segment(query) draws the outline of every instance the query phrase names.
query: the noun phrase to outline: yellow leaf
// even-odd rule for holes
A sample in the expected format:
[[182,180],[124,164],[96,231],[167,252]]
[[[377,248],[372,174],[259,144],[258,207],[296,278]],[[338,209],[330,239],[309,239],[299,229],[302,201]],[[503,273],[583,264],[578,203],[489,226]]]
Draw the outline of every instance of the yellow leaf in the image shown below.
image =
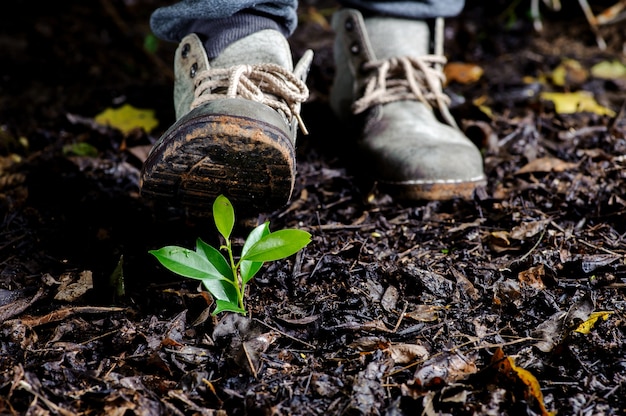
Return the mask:
[[591,73],[594,77],[602,79],[611,79],[626,78],[626,65],[617,60],[611,61],[602,61],[595,65],[591,69]]
[[602,318],[603,320],[607,320],[608,318],[614,312],[608,311],[603,311],[599,312],[595,312],[590,314],[589,318],[578,326],[573,332],[578,332],[584,334],[588,334],[595,325],[598,319]]
[[571,59],[565,59],[553,70],[551,78],[553,83],[558,86],[563,86],[571,84],[581,84],[588,78],[588,72],[578,61]]
[[126,134],[139,127],[149,133],[158,125],[158,120],[156,119],[154,110],[148,109],[139,109],[127,104],[115,109],[109,107],[95,117],[95,122],[99,124],[116,128]]
[[592,94],[586,91],[580,91],[571,93],[549,92],[545,92],[541,93],[540,97],[545,100],[551,101],[554,103],[556,112],[560,114],[569,114],[581,112],[592,112],[601,115],[615,116],[615,112],[608,108],[604,107],[597,103]]
[[554,412],[549,412],[545,407],[543,395],[538,381],[534,375],[529,371],[516,365],[513,358],[505,355],[500,347],[494,353],[492,360],[492,365],[510,382],[514,384],[522,383],[525,387],[524,398],[531,403],[534,400],[540,411],[542,416],[553,416]]
[[484,95],[479,97],[478,97],[473,100],[473,103],[477,108],[491,119],[495,118],[491,108],[485,104],[487,101],[488,97]]

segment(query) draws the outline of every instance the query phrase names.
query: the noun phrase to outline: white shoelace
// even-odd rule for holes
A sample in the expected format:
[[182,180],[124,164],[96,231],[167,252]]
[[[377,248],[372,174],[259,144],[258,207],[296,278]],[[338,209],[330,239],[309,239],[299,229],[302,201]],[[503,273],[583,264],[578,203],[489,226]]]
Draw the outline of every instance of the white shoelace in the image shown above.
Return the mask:
[[300,128],[304,134],[308,133],[299,113],[300,104],[308,98],[309,92],[305,83],[290,71],[277,64],[264,63],[253,65],[239,65],[227,68],[212,68],[199,72],[196,77],[194,93],[195,97],[191,105],[192,109],[213,100],[239,97],[264,104],[276,110],[282,111],[290,120],[294,116],[297,120]]
[[352,109],[355,114],[362,112],[373,106],[404,100],[418,100],[431,108],[436,107],[444,118],[447,123],[456,127],[456,123],[449,111],[448,106],[451,100],[443,91],[442,87],[445,77],[441,68],[446,62],[446,57],[439,55],[426,55],[418,57],[412,57],[408,56],[396,57],[384,60],[367,62],[363,69],[372,73],[366,80],[363,96],[354,102]]

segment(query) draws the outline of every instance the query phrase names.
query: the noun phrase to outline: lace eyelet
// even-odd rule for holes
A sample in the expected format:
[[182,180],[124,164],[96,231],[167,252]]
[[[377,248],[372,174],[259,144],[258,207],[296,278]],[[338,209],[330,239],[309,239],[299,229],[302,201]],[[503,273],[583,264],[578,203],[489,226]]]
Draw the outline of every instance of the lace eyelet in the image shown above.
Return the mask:
[[354,41],[350,46],[350,51],[353,55],[357,55],[360,54],[361,50],[361,46],[358,42]]
[[196,75],[198,67],[198,65],[197,63],[193,63],[191,66],[190,71],[190,78],[194,78]]
[[182,48],[181,53],[182,58],[187,58],[189,54],[191,48],[189,43],[185,43]]
[[349,32],[352,32],[354,29],[355,23],[353,18],[352,17],[348,17],[345,22],[344,25],[345,30]]

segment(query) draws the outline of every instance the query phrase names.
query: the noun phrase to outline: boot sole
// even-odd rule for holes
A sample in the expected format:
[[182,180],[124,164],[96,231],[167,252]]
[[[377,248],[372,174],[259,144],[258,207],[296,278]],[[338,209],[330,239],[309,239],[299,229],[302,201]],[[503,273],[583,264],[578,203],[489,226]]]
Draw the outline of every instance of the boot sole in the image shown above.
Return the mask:
[[155,200],[166,201],[173,205],[179,205],[197,212],[211,212],[214,199],[221,194],[227,196],[235,206],[247,209],[272,210],[285,205],[289,201],[295,181],[295,151],[293,143],[282,131],[271,125],[246,117],[216,114],[210,114],[196,117],[174,126],[157,142],[144,164],[140,184],[142,196]]
[[400,200],[418,200],[441,201],[455,199],[471,200],[477,188],[486,185],[486,179],[484,177],[473,180],[467,181],[452,181],[422,182],[416,183],[416,181],[398,182],[379,182],[378,186],[380,190]]

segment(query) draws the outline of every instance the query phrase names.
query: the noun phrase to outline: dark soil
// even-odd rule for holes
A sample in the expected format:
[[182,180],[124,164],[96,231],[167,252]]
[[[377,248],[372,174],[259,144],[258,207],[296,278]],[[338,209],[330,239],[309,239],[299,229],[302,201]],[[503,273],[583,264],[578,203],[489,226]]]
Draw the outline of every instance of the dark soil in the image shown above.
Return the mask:
[[[395,201],[362,177],[350,152],[350,139],[328,110],[327,97],[333,73],[332,32],[325,22],[336,5],[325,1],[301,1],[301,24],[291,41],[296,59],[309,47],[317,53],[308,83],[312,93],[302,112],[311,135],[299,138],[297,187],[291,204],[279,211],[242,216],[236,230],[238,246],[251,226],[269,219],[272,229],[301,228],[312,233],[314,241],[296,256],[266,265],[247,291],[248,320],[232,314],[210,315],[212,300],[196,283],[165,271],[147,251],[167,245],[193,246],[197,237],[218,245],[216,230],[208,220],[143,200],[138,193],[138,177],[144,152],[173,121],[171,58],[176,45],[161,43],[155,54],[144,49],[150,11],[165,2],[153,0],[82,2],[18,1],[0,17],[0,213],[0,414],[223,415],[271,415],[548,414],[612,415],[626,413],[626,124],[624,116],[626,81],[569,77],[563,87],[537,81],[568,57],[588,68],[603,60],[626,60],[624,22],[599,28],[608,48],[602,51],[577,2],[566,2],[562,11],[553,13],[542,5],[544,30],[536,33],[526,13],[530,2],[468,2],[464,14],[447,22],[446,50],[450,61],[478,63],[486,72],[478,82],[447,86],[455,101],[452,111],[468,134],[483,150],[488,183],[471,201],[413,202]],[[96,113],[125,104],[155,110],[160,126],[150,134],[138,130],[127,135],[92,123]],[[560,114],[537,93],[549,91],[589,91],[616,116],[588,113]],[[71,151],[84,142],[97,150],[90,156]],[[592,5],[597,13],[616,1],[598,1]],[[475,104],[478,97],[492,110],[491,118]],[[593,322],[593,312],[606,312]]]

